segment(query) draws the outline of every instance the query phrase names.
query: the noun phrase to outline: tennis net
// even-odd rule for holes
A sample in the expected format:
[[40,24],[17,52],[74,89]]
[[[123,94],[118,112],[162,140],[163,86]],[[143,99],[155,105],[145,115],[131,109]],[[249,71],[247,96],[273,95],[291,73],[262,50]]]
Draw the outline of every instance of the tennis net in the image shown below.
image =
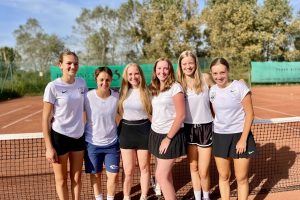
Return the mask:
[[[292,118],[282,118],[266,120],[255,120],[252,129],[257,145],[257,154],[252,160],[249,174],[250,180],[250,192],[253,194],[258,194],[290,190],[300,190],[300,117],[294,117]],[[41,133],[34,133],[32,134],[0,134],[0,199],[8,200],[11,199],[28,199],[32,200],[49,199],[57,199],[54,177],[52,167],[45,158],[45,150],[43,138]],[[176,160],[173,170],[175,188],[178,198],[185,199],[190,198],[193,194],[187,158],[185,156]],[[89,177],[83,171],[82,176],[83,187],[81,199],[94,199],[92,188],[90,184]],[[212,196],[219,196],[218,181],[218,176],[214,160],[212,157],[211,168],[211,176]],[[132,199],[138,199],[140,194],[139,177],[139,170],[136,170],[132,191]],[[121,164],[118,180],[117,194],[115,199],[122,199],[122,184],[124,177],[123,169]],[[232,176],[231,183],[232,196],[236,196],[236,180]],[[151,173],[154,174],[155,166],[155,161],[153,157],[151,159]],[[103,181],[102,186],[105,195],[106,181],[105,172],[103,174]],[[150,189],[149,195],[155,198],[155,193]]]

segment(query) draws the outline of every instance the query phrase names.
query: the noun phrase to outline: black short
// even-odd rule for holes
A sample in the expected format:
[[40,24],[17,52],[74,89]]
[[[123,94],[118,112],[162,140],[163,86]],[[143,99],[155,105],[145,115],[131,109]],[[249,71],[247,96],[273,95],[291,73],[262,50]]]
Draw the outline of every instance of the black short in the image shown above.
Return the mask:
[[85,140],[84,135],[78,139],[69,137],[56,132],[52,128],[51,131],[51,136],[52,144],[54,148],[59,156],[67,153],[73,151],[81,151],[85,149]]
[[149,138],[149,151],[156,157],[162,159],[171,159],[178,158],[178,157],[186,155],[186,141],[185,137],[184,130],[185,129],[181,128],[172,139],[170,144],[165,154],[161,154],[159,153],[159,149],[161,142],[166,136],[166,134],[160,134],[155,132],[151,129],[150,135]]
[[119,126],[120,135],[119,136],[120,144],[120,148],[125,149],[137,149],[148,150],[149,133],[150,133],[151,124],[150,120],[147,119],[134,121],[130,121],[122,119]]
[[228,157],[237,159],[238,158],[249,158],[254,156],[256,152],[256,147],[254,139],[252,133],[250,132],[247,139],[247,145],[246,150],[244,153],[240,154],[236,154],[236,145],[240,138],[242,133],[226,134],[213,133],[213,155],[217,157],[228,158]]
[[184,124],[184,129],[188,145],[189,144],[194,144],[204,148],[213,146],[212,145],[212,140],[213,128],[213,124],[211,121],[210,123],[202,124]]

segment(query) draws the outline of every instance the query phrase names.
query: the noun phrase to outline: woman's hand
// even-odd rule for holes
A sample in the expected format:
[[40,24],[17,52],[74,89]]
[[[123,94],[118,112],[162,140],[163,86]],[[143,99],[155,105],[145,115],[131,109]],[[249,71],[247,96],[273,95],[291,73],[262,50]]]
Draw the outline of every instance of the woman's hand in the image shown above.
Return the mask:
[[159,153],[161,154],[165,154],[171,141],[171,140],[166,137],[161,141],[161,143],[159,149]]
[[55,149],[53,148],[48,148],[50,149],[46,149],[46,159],[51,163],[58,163],[58,157]]
[[247,145],[245,140],[240,139],[237,143],[236,146],[236,152],[237,154],[241,154],[245,152],[246,152],[246,145]]

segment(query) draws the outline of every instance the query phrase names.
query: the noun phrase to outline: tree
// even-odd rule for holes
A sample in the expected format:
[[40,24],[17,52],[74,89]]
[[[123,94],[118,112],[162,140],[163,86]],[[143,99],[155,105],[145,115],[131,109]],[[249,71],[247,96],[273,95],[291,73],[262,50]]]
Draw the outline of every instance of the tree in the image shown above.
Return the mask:
[[18,65],[18,63],[20,60],[20,56],[16,51],[15,49],[8,47],[3,47],[1,48],[0,49],[0,79],[5,79],[9,76],[12,76],[13,72],[17,69]]
[[202,43],[201,39],[199,15],[197,1],[191,0],[184,1],[174,0],[165,0],[161,1],[157,0],[144,1],[141,11],[139,23],[143,29],[143,33],[139,39],[142,43],[144,57],[151,60],[161,57],[177,58],[178,56],[183,50],[190,49],[198,52]]
[[16,50],[20,53],[22,60],[23,68],[26,70],[34,69],[34,71],[46,72],[50,65],[55,63],[59,54],[64,48],[64,43],[55,35],[50,35],[46,34],[36,19],[31,18],[27,20],[26,25],[20,25],[18,29],[14,31],[16,39]]
[[246,1],[242,0],[230,0],[226,1],[220,0],[208,1],[208,6],[203,10],[203,14],[201,18],[207,26],[205,31],[210,57],[224,57],[228,59],[231,64],[231,69],[234,75],[242,75],[248,72],[250,61],[256,58],[258,58],[261,51],[261,47],[257,40],[255,27],[256,13],[256,0],[250,0]]
[[117,58],[116,51],[118,42],[118,16],[116,11],[107,7],[98,6],[92,10],[87,9],[83,9],[79,17],[76,18],[76,26],[73,27],[74,31],[77,32],[83,36],[85,43],[86,54],[83,55],[83,59],[86,64],[93,65],[99,65],[115,63]]
[[265,0],[263,6],[259,9],[257,18],[256,23],[256,27],[258,34],[258,41],[262,46],[261,59],[262,61],[277,60],[279,61],[284,60],[294,60],[295,56],[299,55],[299,51],[296,51],[290,47],[292,46],[295,38],[295,35],[299,34],[299,21],[293,20],[292,15],[291,8],[288,0]]

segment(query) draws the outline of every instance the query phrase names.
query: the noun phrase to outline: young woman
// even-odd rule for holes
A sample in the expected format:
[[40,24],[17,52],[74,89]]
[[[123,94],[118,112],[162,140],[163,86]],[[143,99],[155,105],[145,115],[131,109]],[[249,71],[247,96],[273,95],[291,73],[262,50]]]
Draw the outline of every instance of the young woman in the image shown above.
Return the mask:
[[213,119],[210,106],[209,97],[209,87],[211,87],[213,83],[209,75],[200,72],[196,55],[190,51],[183,51],[179,57],[177,70],[178,80],[181,84],[185,92],[185,99],[186,117],[184,121],[184,126],[188,147],[187,152],[190,168],[192,183],[194,191],[195,200],[201,200],[201,188],[203,191],[203,200],[209,200],[210,178],[209,170],[211,157],[212,145],[212,123]]
[[173,183],[172,170],[176,157],[177,158],[186,154],[185,137],[183,129],[183,123],[185,116],[185,107],[183,90],[180,84],[175,81],[174,71],[171,61],[165,58],[160,58],[155,62],[150,89],[152,96],[152,104],[153,110],[151,130],[149,138],[149,150],[157,158],[157,164],[155,176],[161,188],[163,195],[166,200],[175,200],[176,196]]
[[210,100],[212,104],[215,115],[214,121],[213,150],[219,175],[219,186],[222,200],[229,200],[230,194],[230,162],[233,158],[234,170],[238,187],[238,200],[244,200],[248,199],[249,189],[248,172],[250,159],[256,152],[255,144],[251,130],[251,126],[254,116],[250,91],[243,81],[229,80],[229,63],[223,58],[217,58],[212,61],[210,67],[211,73],[216,85],[212,86],[210,90]]
[[55,178],[56,188],[59,199],[68,199],[68,190],[67,183],[68,175],[67,166],[68,160],[70,165],[70,174],[72,199],[80,199],[81,183],[81,175],[85,145],[84,142],[84,120],[83,115],[84,107],[84,96],[87,90],[85,82],[83,79],[75,77],[78,69],[78,57],[74,52],[66,51],[59,55],[59,66],[62,71],[62,77],[58,78],[47,85],[45,89],[43,101],[44,101],[43,110],[42,126],[46,149],[46,157],[53,167]]
[[97,85],[97,89],[89,91],[86,96],[85,107],[86,115],[85,138],[86,143],[85,164],[85,169],[86,173],[90,173],[90,179],[94,190],[95,200],[103,200],[103,195],[101,191],[101,172],[103,168],[103,164],[105,164],[107,179],[107,200],[113,200],[115,195],[117,180],[117,176],[119,171],[120,153],[117,131],[116,119],[118,104],[119,94],[110,89],[110,85],[112,81],[112,71],[107,67],[100,67],[95,70],[95,76]]
[[137,159],[141,174],[140,182],[141,188],[141,195],[140,199],[142,200],[146,199],[149,188],[150,178],[150,154],[148,150],[148,142],[151,123],[149,119],[151,112],[151,105],[148,91],[143,73],[139,65],[134,63],[130,63],[124,69],[119,101],[119,112],[122,117],[122,120],[120,124],[120,145],[123,165],[125,176],[123,188],[124,199],[130,199],[130,193],[132,185],[136,161]]

